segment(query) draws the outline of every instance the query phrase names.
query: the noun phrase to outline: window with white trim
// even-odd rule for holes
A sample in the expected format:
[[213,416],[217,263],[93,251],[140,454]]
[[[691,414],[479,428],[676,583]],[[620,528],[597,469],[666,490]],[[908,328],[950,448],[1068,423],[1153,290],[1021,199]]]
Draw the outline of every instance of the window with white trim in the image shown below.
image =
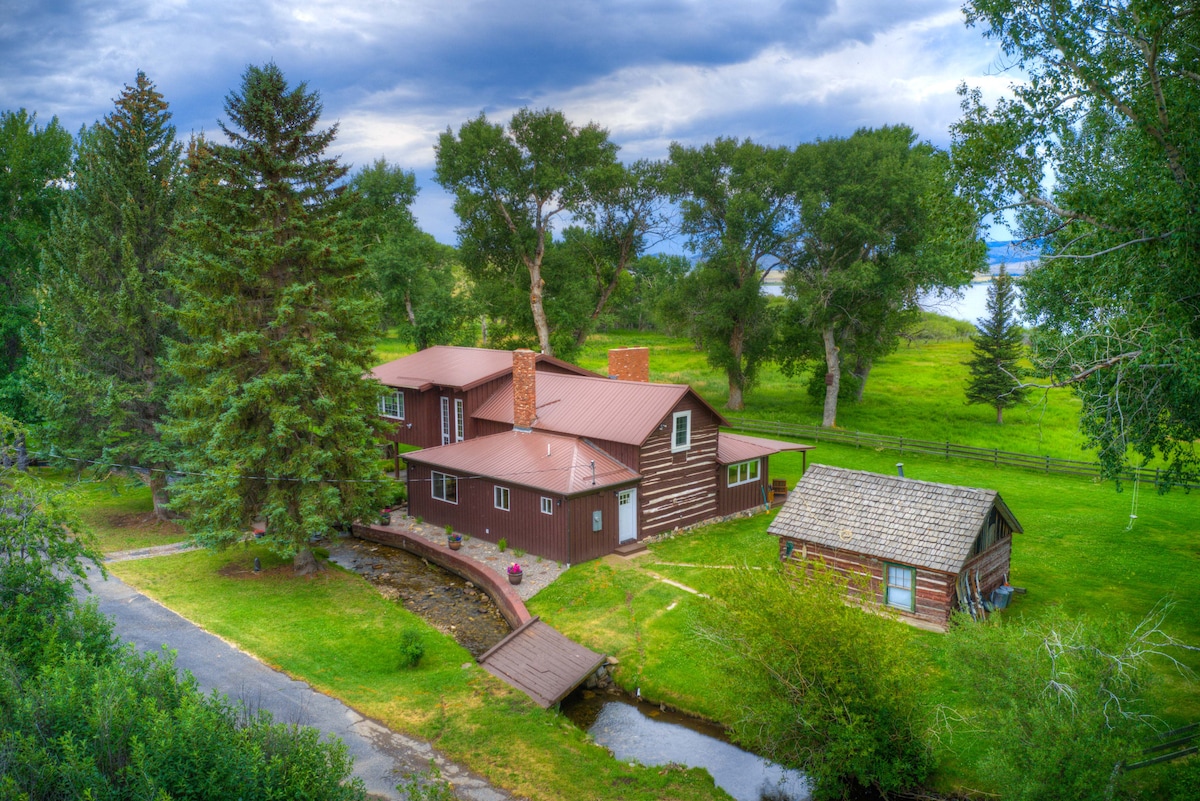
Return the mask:
[[465,437],[465,424],[464,403],[462,399],[455,399],[455,413],[456,441],[463,441]]
[[901,565],[885,564],[887,582],[885,596],[885,604],[907,611],[915,611],[915,569]]
[[379,399],[379,411],[381,416],[394,419],[404,419],[404,396],[402,390],[390,390]]
[[505,511],[510,511],[510,492],[509,488],[500,486],[494,486],[494,507]]
[[541,513],[548,515],[553,515],[553,498],[543,496],[541,499]]
[[727,471],[727,486],[732,487],[757,481],[759,478],[760,459],[746,461],[729,465]]
[[671,452],[677,452],[690,449],[690,432],[691,411],[684,411],[680,412],[674,412],[672,420],[672,439]]
[[457,493],[457,477],[447,474],[431,471],[432,497],[435,499],[454,504],[458,504]]

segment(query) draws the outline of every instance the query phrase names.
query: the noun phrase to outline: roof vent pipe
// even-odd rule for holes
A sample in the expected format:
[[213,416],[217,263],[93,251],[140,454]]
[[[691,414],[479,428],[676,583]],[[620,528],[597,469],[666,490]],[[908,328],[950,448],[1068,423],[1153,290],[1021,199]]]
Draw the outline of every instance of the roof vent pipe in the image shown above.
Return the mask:
[[903,463],[897,463],[896,465],[898,476],[902,478],[904,477],[904,467]]
[[591,464],[592,480],[592,485],[595,486],[596,482],[595,465],[595,461],[591,459],[590,466]]

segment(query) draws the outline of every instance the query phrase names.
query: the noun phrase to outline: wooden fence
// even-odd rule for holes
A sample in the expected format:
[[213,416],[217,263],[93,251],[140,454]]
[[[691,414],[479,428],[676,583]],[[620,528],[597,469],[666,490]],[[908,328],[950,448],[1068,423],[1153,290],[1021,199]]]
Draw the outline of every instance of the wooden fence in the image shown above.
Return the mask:
[[[810,425],[732,417],[726,415],[733,429],[748,434],[770,435],[818,442],[822,441],[864,448],[940,456],[945,458],[978,461],[1004,467],[1015,467],[1053,474],[1099,477],[1101,472],[1099,463],[1027,454],[934,441],[825,428]],[[1157,486],[1161,480],[1161,471],[1157,469],[1131,467],[1122,471],[1121,478],[1128,481],[1139,480]]]

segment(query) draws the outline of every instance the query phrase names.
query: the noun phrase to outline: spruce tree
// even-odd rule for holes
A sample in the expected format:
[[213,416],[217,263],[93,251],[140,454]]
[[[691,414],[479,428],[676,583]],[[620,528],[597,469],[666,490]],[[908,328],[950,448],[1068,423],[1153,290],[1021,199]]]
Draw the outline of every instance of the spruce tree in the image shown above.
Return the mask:
[[171,460],[156,428],[164,416],[168,385],[163,364],[170,327],[169,248],[178,201],[182,164],[167,102],[143,72],[138,71],[134,85],[125,87],[109,116],[81,134],[73,167],[73,189],[68,193],[62,213],[55,219],[45,253],[39,297],[40,347],[35,358],[44,418],[58,451],[78,458],[148,466],[156,515],[167,517],[166,468]]
[[281,555],[293,557],[297,574],[317,569],[308,538],[374,511],[376,488],[374,420],[378,386],[362,379],[371,366],[378,321],[378,300],[367,290],[362,260],[355,255],[345,213],[348,198],[334,186],[347,170],[325,152],[336,136],[336,126],[320,129],[321,100],[302,83],[292,89],[276,64],[247,68],[240,89],[225,98],[228,123],[220,123],[229,144],[194,141],[189,158],[194,207],[182,227],[186,247],[178,287],[180,301],[178,320],[186,339],[172,350],[172,369],[182,383],[172,396],[169,433],[181,446],[188,475],[176,493],[190,514],[187,525],[198,543],[217,548],[234,543],[256,520],[265,522],[267,543]]
[[1024,401],[1028,390],[1020,387],[1020,380],[1026,373],[1019,363],[1024,353],[1023,332],[1017,321],[1015,284],[1002,263],[998,275],[988,288],[987,305],[988,316],[977,321],[977,333],[972,335],[973,355],[968,363],[970,377],[966,390],[967,404],[982,403],[996,408],[997,424],[1003,424],[1003,410]]

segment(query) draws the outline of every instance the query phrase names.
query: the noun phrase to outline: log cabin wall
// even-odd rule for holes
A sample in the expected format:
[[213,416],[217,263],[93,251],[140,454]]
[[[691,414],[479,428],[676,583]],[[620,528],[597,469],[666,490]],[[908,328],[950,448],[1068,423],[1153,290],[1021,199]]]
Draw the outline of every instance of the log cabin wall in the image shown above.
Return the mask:
[[[791,567],[803,569],[807,561],[820,560],[828,567],[847,577],[850,595],[860,595],[859,583],[866,577],[866,589],[880,605],[884,604],[885,573],[887,560],[842,549],[835,549],[786,537],[780,537],[780,557]],[[902,616],[921,620],[944,629],[953,608],[956,576],[916,566],[916,608],[914,612],[891,607]],[[794,546],[789,557],[786,549],[789,542]]]
[[[984,552],[968,560],[965,565],[963,571],[971,581],[972,590],[974,590],[976,581],[975,574],[979,571],[978,581],[983,599],[990,600],[992,591],[1004,584],[1005,577],[1010,573],[1012,541],[1011,536],[1006,536]],[[953,590],[952,608],[957,608],[957,585]]]
[[[710,411],[689,393],[665,418],[666,426],[663,430],[655,430],[641,446],[637,465],[633,466],[643,477],[638,492],[639,514],[639,539],[718,516],[718,491],[716,461],[718,426]],[[682,411],[691,411],[691,442],[688,450],[675,453],[671,451],[673,414]]]

